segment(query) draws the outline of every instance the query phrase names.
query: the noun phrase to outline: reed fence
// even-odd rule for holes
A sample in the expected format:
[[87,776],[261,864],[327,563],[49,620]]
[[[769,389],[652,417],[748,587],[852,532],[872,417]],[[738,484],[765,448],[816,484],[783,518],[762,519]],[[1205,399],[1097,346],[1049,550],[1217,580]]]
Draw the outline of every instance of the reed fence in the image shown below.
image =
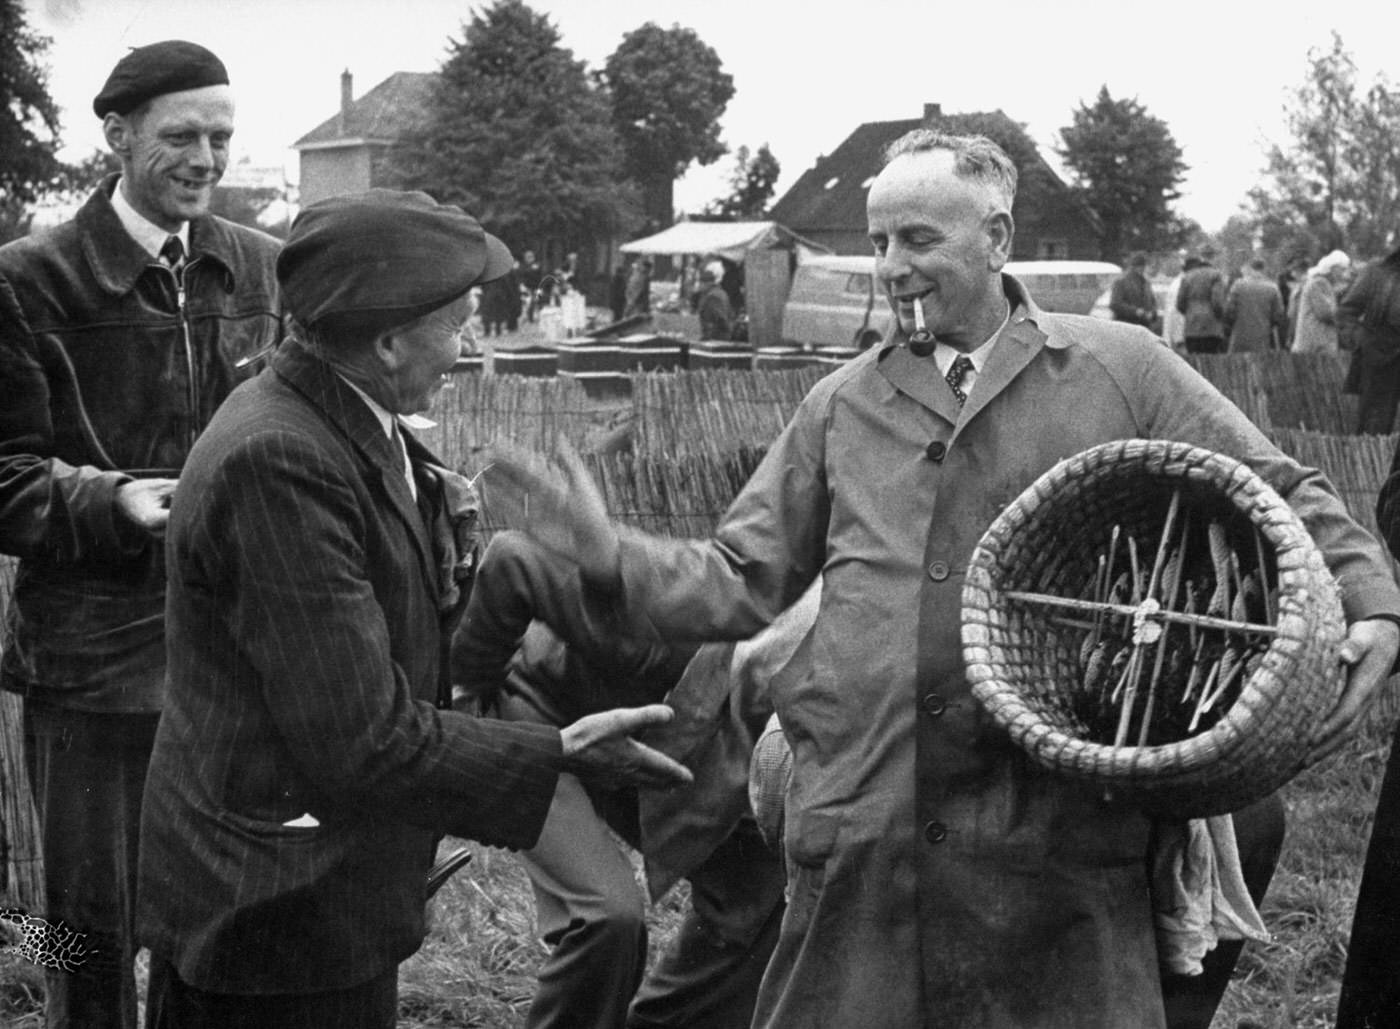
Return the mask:
[[[688,538],[708,535],[805,394],[830,368],[814,366],[781,370],[635,374],[629,380],[631,399],[599,401],[572,378],[462,375],[442,394],[432,414],[438,425],[418,435],[451,466],[475,473],[484,465],[483,449],[501,440],[546,453],[564,436],[583,454],[614,516],[643,530]],[[1188,360],[1238,406],[1287,453],[1327,474],[1356,520],[1375,532],[1375,502],[1400,436],[1351,436],[1354,400],[1342,394],[1343,364],[1322,354],[1193,355]],[[36,827],[24,776],[18,703],[15,695],[0,693],[0,886],[0,895],[32,908],[39,907],[40,875]],[[12,566],[0,558],[0,615],[9,592]],[[496,530],[487,507],[485,528]]]
[[1342,391],[1346,370],[1345,358],[1324,354],[1293,354],[1286,351],[1220,355],[1187,355],[1186,360],[1242,410],[1260,428],[1300,429],[1339,434],[1351,433],[1356,423],[1356,399]]
[[747,448],[765,448],[776,437],[811,387],[832,369],[824,366],[807,366],[789,369],[764,371],[720,370],[697,374],[644,374],[631,377],[633,415],[636,427],[636,451],[652,455],[723,455]]
[[[18,695],[0,690],[0,907],[13,904],[28,910],[43,910],[42,862],[39,843],[40,838],[23,759],[22,703]],[[14,560],[0,555],[0,627],[4,626],[10,593],[13,585]],[[3,646],[4,629],[0,628],[0,650]]]

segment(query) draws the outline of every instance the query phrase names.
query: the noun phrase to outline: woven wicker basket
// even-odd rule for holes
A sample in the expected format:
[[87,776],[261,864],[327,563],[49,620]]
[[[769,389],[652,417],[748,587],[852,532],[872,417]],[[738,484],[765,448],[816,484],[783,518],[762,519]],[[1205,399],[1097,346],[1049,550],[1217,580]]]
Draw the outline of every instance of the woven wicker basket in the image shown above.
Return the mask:
[[[1250,469],[1229,457],[1176,442],[1131,440],[1097,445],[1042,474],[988,529],[971,557],[963,597],[963,649],[973,693],[994,719],[1042,768],[1103,785],[1109,794],[1163,817],[1192,818],[1234,811],[1271,793],[1304,767],[1319,720],[1332,709],[1345,683],[1337,651],[1346,631],[1337,587],[1303,525],[1286,503]],[[1213,586],[1199,564],[1210,559],[1225,583],[1238,585],[1235,611],[1212,616],[1188,602]],[[1118,685],[1118,718],[1134,726],[1128,738],[1106,738],[1104,725],[1093,726],[1084,711],[1111,711],[1109,685]],[[1204,724],[1183,727],[1194,685],[1199,707],[1211,683],[1228,681],[1233,688],[1221,691]],[[1103,648],[1116,648],[1124,672],[1097,677],[1085,671]],[[1117,564],[1124,566],[1118,582],[1148,583],[1126,603],[1105,595]],[[1211,648],[1218,658],[1213,679],[1204,671]],[[1263,589],[1248,590],[1243,567]],[[1193,567],[1186,558],[1209,553]],[[1177,672],[1173,687],[1163,665]]]

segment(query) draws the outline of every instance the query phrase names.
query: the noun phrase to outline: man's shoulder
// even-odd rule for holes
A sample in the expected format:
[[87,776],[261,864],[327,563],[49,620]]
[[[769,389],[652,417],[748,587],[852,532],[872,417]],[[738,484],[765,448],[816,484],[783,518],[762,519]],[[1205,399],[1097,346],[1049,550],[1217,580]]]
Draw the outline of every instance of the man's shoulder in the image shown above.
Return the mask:
[[803,405],[827,406],[844,390],[853,388],[857,389],[871,380],[871,376],[877,375],[880,361],[893,345],[888,343],[878,344],[851,358],[817,381],[808,392],[803,401]]
[[11,280],[39,273],[43,267],[66,255],[81,253],[81,233],[76,220],[70,219],[57,225],[43,228],[0,246],[0,275]]
[[1145,327],[1126,322],[1081,315],[1042,312],[1037,319],[1038,327],[1046,334],[1049,351],[1071,351],[1076,348],[1102,362],[1106,359],[1110,362],[1155,360],[1172,353],[1161,339]]
[[302,454],[323,450],[335,434],[315,405],[274,370],[269,368],[235,387],[215,412],[195,446],[202,460],[225,459],[234,454],[246,454],[271,449],[283,454]]

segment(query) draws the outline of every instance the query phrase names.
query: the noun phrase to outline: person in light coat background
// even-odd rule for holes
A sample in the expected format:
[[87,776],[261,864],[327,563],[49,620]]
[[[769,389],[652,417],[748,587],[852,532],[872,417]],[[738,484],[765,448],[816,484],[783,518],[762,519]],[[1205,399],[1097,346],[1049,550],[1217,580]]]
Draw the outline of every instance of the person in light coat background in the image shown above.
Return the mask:
[[1292,318],[1294,326],[1292,349],[1293,353],[1320,353],[1337,354],[1341,351],[1338,324],[1338,291],[1345,281],[1351,264],[1349,257],[1342,251],[1334,250],[1322,258],[1309,272],[1301,287],[1296,292],[1296,308]]

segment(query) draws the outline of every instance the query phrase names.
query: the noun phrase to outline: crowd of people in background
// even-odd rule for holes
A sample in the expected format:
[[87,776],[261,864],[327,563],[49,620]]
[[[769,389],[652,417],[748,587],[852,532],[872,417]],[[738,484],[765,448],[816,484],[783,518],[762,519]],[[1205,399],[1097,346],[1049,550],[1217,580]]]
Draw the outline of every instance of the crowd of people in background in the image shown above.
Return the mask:
[[1147,272],[1151,259],[1142,252],[1131,255],[1110,290],[1110,311],[1116,320],[1147,326],[1183,354],[1232,354],[1275,351],[1332,355],[1347,365],[1343,390],[1358,397],[1357,433],[1392,433],[1400,400],[1400,247],[1375,261],[1358,264],[1343,250],[1333,249],[1312,264],[1305,258],[1292,258],[1271,278],[1269,264],[1262,256],[1251,256],[1231,272],[1218,268],[1216,247],[1207,243],[1194,252],[1179,253],[1180,269],[1165,288],[1165,303],[1159,306]]

